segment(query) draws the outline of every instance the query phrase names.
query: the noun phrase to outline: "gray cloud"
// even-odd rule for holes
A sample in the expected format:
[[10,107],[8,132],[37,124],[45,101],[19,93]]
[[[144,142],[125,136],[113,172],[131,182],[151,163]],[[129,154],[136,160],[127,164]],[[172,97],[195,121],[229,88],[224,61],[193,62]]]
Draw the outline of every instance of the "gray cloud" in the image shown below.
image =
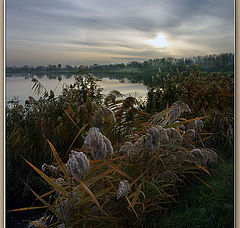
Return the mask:
[[[102,57],[106,54],[106,61],[113,62],[118,58],[127,60],[135,57],[137,58],[170,56],[175,55],[180,56],[189,55],[208,54],[212,52],[217,53],[225,51],[233,51],[234,33],[234,0],[200,0],[196,1],[190,0],[133,0],[129,1],[125,0],[87,0],[83,1],[71,0],[44,0],[40,1],[30,0],[6,0],[6,39],[7,61],[9,65],[24,64],[30,64],[39,65],[45,61],[49,61],[49,63],[62,61],[68,63],[82,61],[84,56],[81,56],[81,51],[85,53],[85,58],[84,62],[87,63],[97,59],[97,56],[90,55],[86,58],[86,53],[96,53]],[[143,41],[155,38],[160,33],[165,35],[169,46],[162,48],[157,48]],[[18,60],[16,56],[20,57],[22,52],[22,58]],[[70,57],[70,52],[75,57]],[[62,56],[66,56],[65,60]]]

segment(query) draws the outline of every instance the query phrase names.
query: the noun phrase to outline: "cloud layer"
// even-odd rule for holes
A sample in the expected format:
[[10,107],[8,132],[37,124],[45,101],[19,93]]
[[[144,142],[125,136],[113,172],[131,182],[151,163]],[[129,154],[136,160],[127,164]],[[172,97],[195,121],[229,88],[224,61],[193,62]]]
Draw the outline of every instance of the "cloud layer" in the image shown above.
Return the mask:
[[[84,0],[80,1],[76,0],[6,0],[6,55],[7,65],[21,65],[25,64],[38,65],[56,64],[58,63],[76,65],[98,63],[127,62],[134,59],[141,60],[151,58],[160,58],[164,56],[190,56],[226,52],[233,52],[234,48],[234,0],[228,0],[154,0]],[[164,47],[159,47],[152,45],[148,41],[156,38],[160,33],[164,36],[168,45]]]

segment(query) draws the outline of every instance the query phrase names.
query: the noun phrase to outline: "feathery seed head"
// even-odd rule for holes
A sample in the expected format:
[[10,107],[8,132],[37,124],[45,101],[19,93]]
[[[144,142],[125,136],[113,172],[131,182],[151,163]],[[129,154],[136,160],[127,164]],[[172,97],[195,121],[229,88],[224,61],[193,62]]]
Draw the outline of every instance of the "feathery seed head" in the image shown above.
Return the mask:
[[169,119],[169,123],[172,123],[177,120],[178,117],[180,116],[181,112],[178,106],[175,107],[168,112]]
[[190,151],[190,152],[193,157],[195,161],[201,164],[206,164],[207,160],[207,157],[203,155],[205,154],[199,149],[194,149]]
[[161,144],[165,144],[169,142],[169,138],[167,134],[167,131],[161,126],[157,125],[155,127],[158,129],[159,133],[159,140]]
[[169,138],[170,143],[174,144],[177,143],[178,143],[182,141],[182,138],[179,132],[174,128],[170,128],[166,129],[167,134]]
[[197,130],[199,130],[203,129],[204,125],[203,121],[200,119],[199,120],[195,120],[194,124],[194,128]]
[[172,106],[177,106],[180,110],[182,112],[191,112],[191,110],[187,104],[181,101],[177,101],[173,103]]
[[107,155],[108,154],[113,154],[113,148],[110,141],[100,132],[98,128],[94,127],[93,127],[89,130],[88,134],[85,139],[84,144],[84,145],[92,151],[95,160],[96,159],[104,159]]
[[46,173],[51,175],[53,177],[57,178],[63,175],[62,174],[62,173],[60,169],[58,168],[60,167],[56,167],[52,165],[48,165],[45,163],[44,163],[41,168],[42,168],[42,171]]
[[189,129],[185,132],[184,137],[192,140],[193,139],[194,139],[196,134],[194,129]]
[[130,190],[130,186],[128,180],[123,180],[119,182],[119,186],[117,194],[117,199],[118,199],[122,196],[127,196],[129,193],[131,189]]
[[72,150],[70,153],[68,163],[67,161],[66,167],[67,171],[75,178],[73,179],[79,180],[86,174],[89,172],[90,168],[90,166],[89,161],[87,157],[83,152],[79,152],[75,151]]
[[131,149],[133,146],[134,145],[130,142],[125,142],[121,147],[119,151],[119,154],[122,155],[128,155],[129,154]]

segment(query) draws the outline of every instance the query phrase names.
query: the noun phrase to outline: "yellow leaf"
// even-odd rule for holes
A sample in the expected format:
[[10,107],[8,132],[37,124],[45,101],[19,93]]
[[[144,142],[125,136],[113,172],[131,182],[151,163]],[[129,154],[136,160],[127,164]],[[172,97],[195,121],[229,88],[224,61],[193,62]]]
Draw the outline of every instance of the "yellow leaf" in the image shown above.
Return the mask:
[[25,159],[24,159],[32,168],[46,180],[53,188],[57,190],[66,195],[68,194],[64,188],[60,185],[56,183],[53,179],[49,177],[40,170]]
[[97,199],[90,189],[88,187],[84,182],[80,180],[79,182],[80,184],[87,193],[89,194],[93,201],[97,206],[103,215],[103,211]]
[[30,210],[40,209],[47,208],[47,206],[39,206],[37,207],[28,207],[16,209],[9,210],[6,212],[17,212],[21,211]]

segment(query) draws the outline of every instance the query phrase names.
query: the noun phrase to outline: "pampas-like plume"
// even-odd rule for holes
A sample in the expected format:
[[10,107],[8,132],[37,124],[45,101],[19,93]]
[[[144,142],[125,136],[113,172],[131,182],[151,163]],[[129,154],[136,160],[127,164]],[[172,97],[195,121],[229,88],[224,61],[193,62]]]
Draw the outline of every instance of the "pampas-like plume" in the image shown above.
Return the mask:
[[191,112],[191,110],[187,104],[181,101],[175,101],[177,102],[173,103],[171,107],[175,107],[168,112],[168,116],[170,116],[169,121],[169,123],[172,123],[177,120],[178,116],[179,118],[182,112]]
[[208,160],[205,154],[199,149],[194,149],[190,151],[191,155],[192,155],[194,160],[200,164],[206,164],[207,160]]
[[185,132],[184,137],[192,140],[194,139],[196,134],[194,129],[189,129]]
[[129,193],[131,189],[130,190],[130,186],[128,180],[123,180],[119,182],[119,186],[117,194],[117,200],[122,196],[127,196]]
[[187,104],[181,101],[177,101],[171,105],[173,106],[177,106],[180,110],[182,112],[191,112],[191,110]]
[[94,127],[93,127],[89,130],[88,134],[85,139],[84,143],[85,147],[90,149],[92,151],[94,159],[104,159],[107,155],[108,154],[113,154],[113,148],[110,141],[102,134],[98,128]]
[[216,152],[208,148],[202,148],[201,150],[204,155],[207,159],[208,162],[213,163],[217,163],[218,161],[218,156]]
[[116,120],[113,112],[105,106],[104,106],[100,108],[96,111],[96,112],[92,120],[93,127],[94,126],[98,128],[102,128],[106,122],[114,124],[116,123]]
[[90,166],[89,161],[87,157],[84,153],[75,151],[72,150],[70,153],[68,163],[67,161],[66,167],[67,171],[75,178],[73,179],[79,180],[86,174],[89,172],[90,168]]
[[170,128],[166,129],[167,134],[169,138],[170,143],[174,144],[177,143],[178,143],[182,141],[182,138],[179,132],[174,128]]
[[194,128],[197,130],[199,130],[203,129],[204,125],[203,121],[200,119],[196,120],[195,120],[194,124]]
[[134,145],[130,142],[125,142],[121,147],[119,151],[119,154],[122,155],[129,155],[130,152],[133,146]]
[[172,123],[177,120],[177,118],[180,116],[181,112],[180,110],[177,106],[175,107],[168,112],[168,116],[170,116],[169,119],[169,123]]
[[120,93],[120,92],[116,90],[111,90],[113,91],[110,91],[106,97],[104,102],[106,105],[110,103],[115,103],[116,99],[116,98],[124,96]]
[[56,167],[52,165],[48,165],[45,163],[44,163],[41,168],[42,168],[42,171],[46,173],[51,175],[52,177],[57,178],[62,176],[62,173],[59,167]]
[[167,132],[162,126],[156,125],[155,127],[158,129],[159,133],[159,140],[161,144],[165,144],[169,142],[169,138]]

